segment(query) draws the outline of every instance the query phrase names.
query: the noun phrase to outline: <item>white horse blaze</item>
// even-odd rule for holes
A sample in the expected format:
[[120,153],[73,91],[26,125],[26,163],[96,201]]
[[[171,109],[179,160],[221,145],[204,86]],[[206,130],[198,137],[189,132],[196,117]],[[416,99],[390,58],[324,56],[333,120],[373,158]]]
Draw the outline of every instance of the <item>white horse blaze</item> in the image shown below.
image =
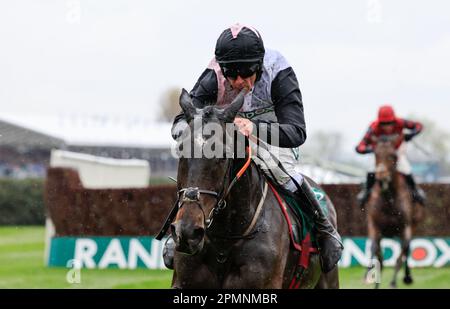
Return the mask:
[[203,134],[199,134],[194,138],[194,142],[197,148],[198,146],[201,150],[202,149],[204,145],[206,142],[206,141],[202,135]]

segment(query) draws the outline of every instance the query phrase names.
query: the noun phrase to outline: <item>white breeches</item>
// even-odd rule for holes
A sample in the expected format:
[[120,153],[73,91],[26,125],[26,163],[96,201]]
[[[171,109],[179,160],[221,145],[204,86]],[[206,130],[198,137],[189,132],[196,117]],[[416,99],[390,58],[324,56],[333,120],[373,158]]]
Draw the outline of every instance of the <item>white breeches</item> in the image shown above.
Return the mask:
[[[265,174],[288,190],[295,192],[297,188],[289,175],[293,177],[301,185],[303,178],[299,170],[299,163],[298,148],[290,149],[292,148],[282,148],[265,144],[276,159],[273,158],[266,150],[261,147],[257,147],[252,141],[251,143],[253,156],[252,158],[255,163],[262,169]],[[278,166],[277,159],[281,162],[288,175]],[[255,155],[258,154],[258,157]]]

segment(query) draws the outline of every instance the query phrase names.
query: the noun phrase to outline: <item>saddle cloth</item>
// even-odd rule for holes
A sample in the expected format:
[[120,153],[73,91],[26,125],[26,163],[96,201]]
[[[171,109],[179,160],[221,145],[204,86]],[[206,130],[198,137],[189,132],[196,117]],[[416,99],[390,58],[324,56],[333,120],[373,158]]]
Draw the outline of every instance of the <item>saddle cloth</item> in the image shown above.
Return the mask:
[[[286,214],[290,222],[294,241],[300,245],[305,240],[308,235],[310,240],[314,247],[316,247],[316,238],[315,236],[316,232],[311,212],[305,211],[305,208],[308,207],[306,198],[302,198],[294,195],[293,193],[274,183],[271,179],[267,177],[267,181],[271,184],[271,188],[279,194],[282,206],[286,209]],[[327,202],[325,193],[319,186],[313,186],[312,189],[325,215],[328,214]]]

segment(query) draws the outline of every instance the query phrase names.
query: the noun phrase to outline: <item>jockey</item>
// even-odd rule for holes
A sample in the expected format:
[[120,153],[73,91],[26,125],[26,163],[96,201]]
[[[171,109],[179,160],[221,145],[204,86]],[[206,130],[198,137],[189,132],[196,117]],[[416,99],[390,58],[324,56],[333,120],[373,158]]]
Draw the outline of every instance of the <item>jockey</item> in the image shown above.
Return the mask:
[[[278,154],[276,158],[284,166],[284,171],[277,166],[268,167],[265,161],[252,158],[266,174],[285,188],[309,201],[310,204],[300,203],[313,218],[318,233],[317,238],[320,251],[322,270],[327,272],[334,268],[340,258],[343,248],[340,236],[324,214],[320,205],[311,187],[306,180],[296,169],[298,162],[298,155],[295,149],[306,141],[306,130],[304,118],[302,98],[297,79],[293,69],[279,52],[272,50],[266,50],[259,32],[252,27],[236,24],[222,32],[216,43],[215,56],[201,75],[190,93],[194,105],[199,108],[213,103],[219,106],[225,106],[231,103],[242,89],[247,89],[244,104],[234,122],[242,134],[249,136],[260,136],[260,131],[264,130],[268,133],[264,141],[272,151]],[[176,140],[188,125],[182,112],[175,118],[172,130],[172,135]],[[263,151],[258,147],[258,155]],[[300,190],[295,184],[299,184]]]
[[[397,166],[397,170],[404,175],[407,183],[411,189],[414,200],[424,206],[425,194],[416,184],[413,177],[410,164],[406,157],[406,146],[403,141],[407,142],[420,133],[423,127],[421,123],[399,118],[395,114],[394,109],[388,105],[384,105],[379,108],[378,119],[371,124],[363,138],[356,148],[356,151],[361,154],[365,154],[373,152],[376,144],[376,139],[372,137],[378,137],[382,135],[398,135],[399,137],[395,146],[397,150],[398,159]],[[367,182],[363,189],[357,196],[361,206],[363,207],[367,201],[370,195],[371,189],[375,183],[375,173],[372,171],[367,174]],[[409,129],[408,133],[404,134],[404,129]]]

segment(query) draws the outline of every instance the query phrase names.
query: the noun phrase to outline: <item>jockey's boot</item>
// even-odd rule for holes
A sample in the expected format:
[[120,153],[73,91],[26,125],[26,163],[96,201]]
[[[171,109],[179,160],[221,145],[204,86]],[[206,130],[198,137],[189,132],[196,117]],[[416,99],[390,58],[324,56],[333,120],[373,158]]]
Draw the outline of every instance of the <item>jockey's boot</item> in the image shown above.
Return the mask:
[[173,269],[174,267],[173,263],[174,263],[175,243],[172,237],[173,236],[169,236],[165,243],[163,250],[163,259],[165,266],[169,269]]
[[375,173],[370,173],[372,172],[368,173],[367,174],[367,178],[366,182],[363,187],[362,191],[357,195],[357,199],[361,208],[363,208],[367,201],[370,196],[371,190],[373,186],[375,183]]
[[405,177],[405,179],[412,192],[412,196],[414,201],[417,202],[423,206],[425,206],[426,196],[425,192],[419,187],[417,186],[412,174],[407,174],[409,175],[404,175]]
[[[324,273],[331,271],[337,264],[342,254],[343,246],[341,238],[336,229],[331,224],[325,215],[317,199],[315,194],[306,179],[303,179],[300,187],[302,192],[297,191],[295,195],[303,195],[308,202],[306,208],[307,213],[312,215],[317,232],[317,237],[319,248],[321,266]],[[304,205],[306,204],[302,203],[300,204]]]

